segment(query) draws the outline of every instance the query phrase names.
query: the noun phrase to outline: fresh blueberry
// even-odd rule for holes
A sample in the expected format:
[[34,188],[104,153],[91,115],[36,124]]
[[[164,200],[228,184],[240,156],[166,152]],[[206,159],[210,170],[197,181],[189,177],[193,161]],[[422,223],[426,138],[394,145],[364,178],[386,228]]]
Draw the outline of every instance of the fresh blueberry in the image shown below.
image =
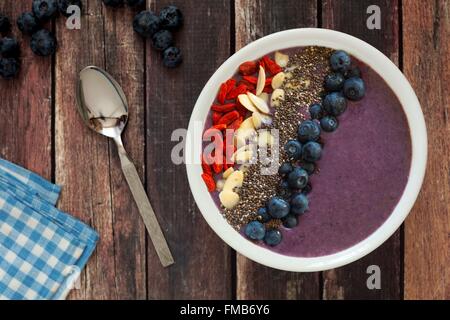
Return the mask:
[[163,62],[164,66],[170,68],[174,68],[178,66],[182,63],[183,59],[182,54],[180,49],[176,47],[168,47],[163,53]]
[[173,45],[173,37],[171,32],[167,30],[161,30],[159,31],[153,35],[152,39],[152,43],[154,48],[160,51],[163,51],[169,47]]
[[183,25],[183,16],[181,11],[175,6],[171,5],[164,8],[160,11],[160,18],[162,27],[169,30],[175,30],[179,28]]
[[47,56],[51,55],[56,52],[57,43],[56,39],[52,33],[45,29],[41,29],[33,34],[31,38],[30,45],[31,49],[36,55],[41,56]]
[[317,141],[320,137],[321,130],[320,127],[316,121],[310,120],[305,120],[299,125],[298,130],[298,140],[303,143],[310,141]]
[[278,173],[281,175],[286,175],[290,173],[293,169],[292,165],[288,162],[284,162],[279,168]]
[[20,67],[20,65],[19,61],[15,58],[0,58],[0,76],[4,78],[5,79],[10,79],[16,76],[19,71]]
[[266,207],[260,207],[257,212],[257,216],[258,220],[262,222],[263,223],[269,222],[272,218],[268,212]]
[[159,17],[155,15],[152,11],[142,11],[135,16],[133,22],[133,28],[137,33],[143,37],[152,37],[156,32],[160,30],[160,21]]
[[68,13],[68,8],[71,6],[78,6],[80,9],[81,11],[82,7],[82,1],[80,0],[58,0],[58,8],[61,14],[67,17],[71,16],[74,13],[70,11]]
[[275,246],[279,244],[282,240],[282,235],[280,231],[276,229],[270,229],[272,230],[268,230],[265,235],[264,240],[265,243],[270,246]]
[[325,81],[324,85],[325,89],[330,92],[337,91],[341,90],[343,86],[345,80],[344,76],[340,73],[331,73],[333,74],[329,74],[325,77]]
[[283,179],[280,183],[278,189],[278,194],[281,198],[286,199],[288,199],[291,195],[292,192],[291,191],[288,181]]
[[320,121],[321,126],[324,131],[327,132],[332,132],[336,130],[338,128],[339,124],[338,120],[336,117],[332,116],[324,116]]
[[46,21],[52,18],[57,12],[58,8],[56,0],[33,0],[32,6],[32,10],[36,18],[40,21]]
[[308,173],[303,169],[299,167],[296,167],[288,176],[288,180],[289,186],[293,189],[301,189],[305,187],[308,182],[309,178]]
[[323,113],[322,107],[321,105],[316,103],[317,104],[313,104],[309,107],[309,111],[311,119],[319,119],[322,117]]
[[360,69],[356,66],[351,66],[345,73],[345,75],[344,75],[346,79],[354,77],[358,77],[361,78],[361,73]]
[[347,105],[347,101],[345,97],[339,92],[333,92],[326,95],[323,101],[323,106],[326,112],[331,115],[338,116],[342,114],[346,111]]
[[344,84],[344,90],[343,90],[346,97],[350,100],[356,101],[360,100],[364,97],[365,93],[365,86],[364,81],[360,78],[356,77],[352,77],[354,78],[347,79]]
[[332,70],[338,72],[345,73],[346,70],[350,67],[351,63],[351,58],[345,51],[339,50],[333,53],[330,58],[330,62]]
[[122,6],[124,1],[122,0],[103,0],[103,3],[107,6],[114,7],[118,7]]
[[7,16],[0,14],[0,32],[3,33],[9,32],[11,28],[11,24],[9,18]]
[[292,196],[290,203],[291,207],[291,213],[297,215],[305,213],[308,210],[309,206],[309,201],[307,197],[304,193],[296,193],[296,194]]
[[266,232],[264,224],[258,221],[252,221],[246,225],[244,232],[247,237],[253,240],[263,240]]
[[14,57],[18,57],[19,55],[20,50],[18,42],[15,38],[4,37],[4,38],[0,40],[0,52],[2,56],[7,58]]
[[267,204],[267,208],[268,212],[272,217],[276,219],[280,219],[284,217],[288,214],[290,210],[290,206],[288,202],[285,200],[279,197],[274,196],[270,199]]
[[316,142],[309,142],[303,146],[302,152],[303,156],[303,160],[304,160],[308,162],[315,162],[317,161],[321,158],[322,148],[320,144]]
[[290,159],[292,159],[296,160],[301,158],[302,146],[300,142],[296,140],[290,140],[285,144],[284,149],[287,155]]
[[312,187],[311,183],[309,183],[302,189],[302,193],[306,195],[310,193],[312,191]]
[[290,229],[296,227],[298,224],[298,219],[297,215],[293,214],[289,214],[289,215],[284,218],[283,217],[282,223],[283,221],[283,226]]
[[142,6],[145,4],[145,0],[126,0],[127,5],[131,7],[135,7]]
[[311,162],[303,162],[301,165],[301,167],[309,174],[307,175],[311,175],[314,174],[315,170],[315,164]]
[[31,12],[25,12],[21,14],[17,20],[17,25],[20,31],[25,34],[32,34],[38,30],[39,28],[39,24],[37,19],[33,13]]

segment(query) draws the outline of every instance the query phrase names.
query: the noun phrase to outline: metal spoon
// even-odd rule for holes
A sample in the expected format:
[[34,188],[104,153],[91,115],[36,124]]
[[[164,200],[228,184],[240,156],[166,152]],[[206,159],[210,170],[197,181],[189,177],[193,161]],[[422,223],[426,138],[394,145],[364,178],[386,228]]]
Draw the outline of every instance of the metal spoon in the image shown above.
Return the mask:
[[117,146],[120,158],[122,169],[145,225],[161,262],[164,267],[171,265],[174,261],[161,229],[138,174],[137,170],[128,156],[122,142],[121,135],[128,121],[128,104],[124,93],[119,84],[107,72],[97,67],[91,66],[84,69],[80,72],[77,89],[78,109],[83,119],[87,126],[98,133],[113,139]]

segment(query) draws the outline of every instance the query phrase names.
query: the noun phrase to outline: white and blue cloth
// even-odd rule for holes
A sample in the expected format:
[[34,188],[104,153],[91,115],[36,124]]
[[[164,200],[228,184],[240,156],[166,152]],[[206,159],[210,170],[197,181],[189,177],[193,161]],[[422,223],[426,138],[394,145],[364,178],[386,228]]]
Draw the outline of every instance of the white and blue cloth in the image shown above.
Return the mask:
[[44,299],[64,299],[77,280],[80,273],[94,249],[98,239],[98,234],[84,223],[69,215],[58,210],[55,206],[60,194],[60,187],[27,170],[0,158],[0,299],[25,299],[29,300]]

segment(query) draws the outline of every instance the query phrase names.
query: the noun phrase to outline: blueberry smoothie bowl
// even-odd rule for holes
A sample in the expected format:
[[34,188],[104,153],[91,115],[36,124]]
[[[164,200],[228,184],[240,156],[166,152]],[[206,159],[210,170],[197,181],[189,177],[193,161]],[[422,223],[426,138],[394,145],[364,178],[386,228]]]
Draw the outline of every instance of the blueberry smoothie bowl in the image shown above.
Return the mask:
[[[419,191],[426,165],[426,130],[419,104],[407,81],[388,59],[364,42],[344,34],[328,30],[301,29],[282,32],[259,40],[235,54],[213,76],[200,97],[190,123],[189,133],[201,101],[202,105],[200,116],[202,131],[192,138],[199,150],[200,164],[188,165],[188,176],[195,199],[207,221],[220,236],[237,251],[260,263],[280,269],[294,271],[317,271],[339,266],[355,260],[372,251],[389,237],[405,219]],[[395,76],[399,76],[405,88],[395,89]],[[390,76],[386,59],[397,74]],[[193,189],[193,174],[198,175]],[[188,139],[188,150],[194,147]],[[381,65],[371,59],[373,54]]]

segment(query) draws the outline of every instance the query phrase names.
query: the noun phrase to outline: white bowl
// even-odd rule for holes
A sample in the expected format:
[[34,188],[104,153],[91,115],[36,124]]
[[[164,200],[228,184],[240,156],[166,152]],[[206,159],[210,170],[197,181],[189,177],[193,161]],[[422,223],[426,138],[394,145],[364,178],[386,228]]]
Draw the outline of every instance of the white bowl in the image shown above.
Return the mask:
[[206,84],[197,101],[191,116],[186,143],[186,153],[195,152],[200,159],[202,136],[202,130],[194,130],[194,123],[199,121],[204,124],[219,87],[221,83],[232,77],[241,63],[250,60],[255,60],[268,53],[293,47],[306,46],[321,46],[344,50],[368,65],[380,75],[393,90],[399,99],[406,115],[409,126],[412,143],[412,159],[408,182],[400,200],[390,216],[379,228],[364,240],[345,250],[329,255],[309,258],[288,256],[273,252],[249,241],[231,227],[223,217],[214,202],[201,177],[202,171],[200,164],[186,164],[187,173],[192,193],[201,212],[209,225],[227,244],[244,256],[261,264],[278,269],[299,272],[307,272],[320,271],[338,267],[352,262],[366,255],[375,249],[388,239],[401,225],[410,211],[419,193],[425,172],[427,157],[427,134],[423,114],[418,100],[408,81],[397,67],[382,53],[372,46],[361,40],[343,33],[325,29],[305,28],[284,31],[269,35],[251,43],[237,52],[223,63]]

